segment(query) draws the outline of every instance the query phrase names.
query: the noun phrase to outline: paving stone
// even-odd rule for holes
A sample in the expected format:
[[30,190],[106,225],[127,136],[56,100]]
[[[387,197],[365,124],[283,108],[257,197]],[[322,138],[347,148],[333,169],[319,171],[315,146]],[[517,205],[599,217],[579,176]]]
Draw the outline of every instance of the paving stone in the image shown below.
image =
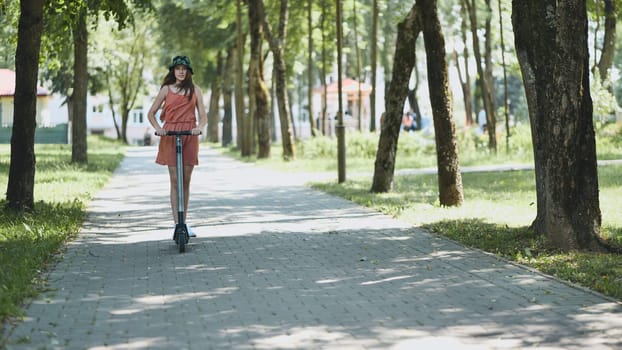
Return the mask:
[[608,298],[445,239],[350,202],[304,187],[305,181],[319,178],[274,172],[223,157],[208,148],[201,149],[200,164],[194,171],[188,219],[199,237],[191,239],[186,252],[181,255],[173,242],[166,169],[154,164],[155,147],[132,148],[108,184],[90,203],[86,221],[76,241],[70,243],[55,266],[47,274],[51,289],[27,305],[25,318],[8,331],[8,350],[43,349],[394,349],[622,349],[622,305]]

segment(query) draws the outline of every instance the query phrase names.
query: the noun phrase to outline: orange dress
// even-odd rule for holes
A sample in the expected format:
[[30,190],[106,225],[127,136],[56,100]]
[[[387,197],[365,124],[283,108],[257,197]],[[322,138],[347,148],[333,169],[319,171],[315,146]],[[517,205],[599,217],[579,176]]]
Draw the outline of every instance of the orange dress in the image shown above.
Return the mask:
[[[197,123],[195,114],[197,99],[195,93],[189,100],[187,95],[173,93],[169,87],[165,100],[164,107],[162,113],[164,116],[164,123],[163,128],[168,131],[175,131],[190,130],[196,127]],[[160,140],[156,163],[176,167],[176,155],[175,136],[162,136]],[[182,136],[182,143],[183,165],[198,165],[198,157],[199,143],[198,136],[193,135],[191,136]]]

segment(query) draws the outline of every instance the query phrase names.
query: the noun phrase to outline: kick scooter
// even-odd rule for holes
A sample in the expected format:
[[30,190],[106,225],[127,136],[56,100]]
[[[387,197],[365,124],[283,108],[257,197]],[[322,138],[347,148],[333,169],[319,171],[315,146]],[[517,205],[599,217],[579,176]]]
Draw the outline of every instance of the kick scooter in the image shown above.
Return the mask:
[[173,238],[179,248],[179,252],[182,253],[185,251],[185,246],[189,240],[188,228],[185,222],[184,215],[184,201],[183,182],[182,135],[192,135],[191,130],[185,130],[183,131],[167,131],[166,136],[176,136],[176,151],[177,183],[178,205],[178,222],[175,227]]

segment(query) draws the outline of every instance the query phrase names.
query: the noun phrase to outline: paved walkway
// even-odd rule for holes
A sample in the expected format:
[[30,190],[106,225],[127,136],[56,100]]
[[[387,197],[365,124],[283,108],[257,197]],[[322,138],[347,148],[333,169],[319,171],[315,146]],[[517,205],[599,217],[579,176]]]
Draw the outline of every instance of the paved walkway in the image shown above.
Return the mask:
[[195,170],[189,220],[200,237],[192,239],[185,254],[179,254],[173,242],[168,203],[168,179],[164,169],[153,164],[155,148],[131,148],[117,173],[90,205],[88,218],[78,239],[70,244],[61,261],[49,273],[50,291],[28,305],[26,319],[10,331],[8,349],[473,349],[622,349],[622,306],[606,298],[456,244],[344,200],[303,187],[302,180],[224,158],[207,149],[202,149],[201,165]]

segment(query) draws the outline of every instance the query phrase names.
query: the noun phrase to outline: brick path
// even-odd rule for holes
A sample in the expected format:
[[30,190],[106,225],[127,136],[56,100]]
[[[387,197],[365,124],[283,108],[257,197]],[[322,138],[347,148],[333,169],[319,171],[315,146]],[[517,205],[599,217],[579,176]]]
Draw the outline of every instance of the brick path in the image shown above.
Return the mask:
[[50,291],[33,301],[27,308],[25,320],[9,331],[8,349],[440,349],[622,349],[622,305],[598,295],[438,237],[394,219],[300,185],[302,180],[224,158],[209,149],[201,149],[201,165],[195,169],[188,220],[200,237],[191,240],[186,253],[180,255],[173,241],[168,202],[168,180],[165,169],[154,164],[154,147],[132,148],[114,177],[90,205],[88,218],[78,239],[69,245],[61,261],[49,272]]

